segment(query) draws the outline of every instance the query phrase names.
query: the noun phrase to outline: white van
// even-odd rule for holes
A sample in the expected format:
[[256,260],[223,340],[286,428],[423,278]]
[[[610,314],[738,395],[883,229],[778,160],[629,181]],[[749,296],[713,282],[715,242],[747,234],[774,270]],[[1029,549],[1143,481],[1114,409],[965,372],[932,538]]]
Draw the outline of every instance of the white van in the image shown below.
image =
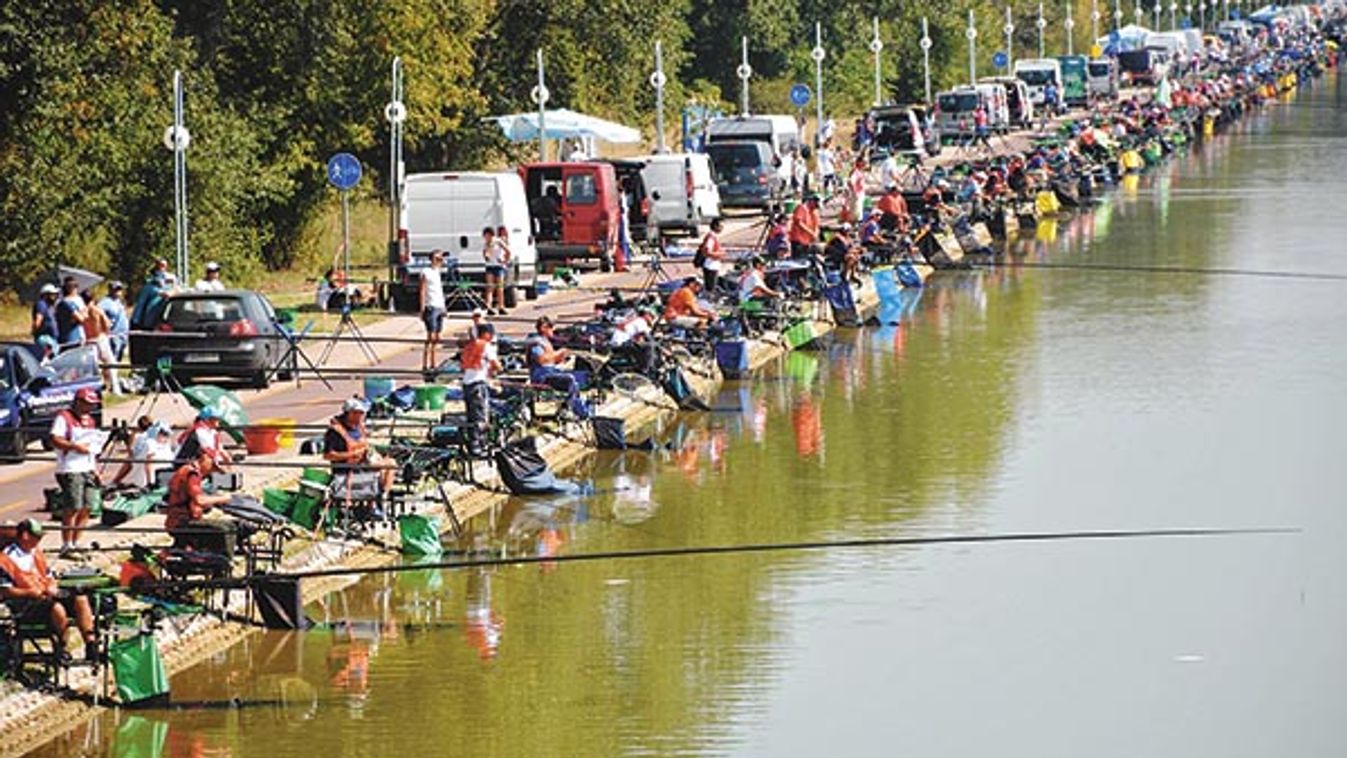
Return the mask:
[[1109,57],[1091,58],[1087,65],[1087,91],[1091,101],[1110,101],[1117,98],[1119,85],[1119,69],[1116,59]]
[[1044,59],[1019,59],[1014,62],[1013,71],[1014,76],[1025,82],[1029,89],[1032,102],[1036,105],[1042,105],[1044,101],[1044,90],[1049,83],[1054,84],[1059,94],[1058,99],[1059,105],[1062,101],[1063,95],[1063,78],[1060,60],[1046,58]]
[[768,144],[779,161],[778,174],[788,185],[793,175],[793,156],[802,146],[798,124],[793,116],[774,114],[739,116],[712,119],[708,124],[705,141],[707,145],[732,141],[754,141]]
[[537,297],[538,259],[523,182],[517,173],[443,172],[407,175],[402,196],[402,228],[400,236],[405,239],[404,256],[398,267],[398,281],[404,287],[415,287],[420,269],[427,265],[431,251],[444,251],[446,264],[467,277],[480,278],[485,270],[482,233],[485,227],[507,227],[512,263],[506,274],[505,300],[508,308],[517,301],[516,286],[523,286],[528,300]]
[[633,158],[646,164],[640,173],[650,205],[647,226],[650,236],[695,235],[700,234],[700,227],[721,216],[721,200],[708,155],[697,153],[667,153]]
[[1011,127],[1011,119],[1009,105],[1009,98],[1005,85],[998,82],[981,82],[975,85],[988,116],[988,125],[992,132],[1007,133]]

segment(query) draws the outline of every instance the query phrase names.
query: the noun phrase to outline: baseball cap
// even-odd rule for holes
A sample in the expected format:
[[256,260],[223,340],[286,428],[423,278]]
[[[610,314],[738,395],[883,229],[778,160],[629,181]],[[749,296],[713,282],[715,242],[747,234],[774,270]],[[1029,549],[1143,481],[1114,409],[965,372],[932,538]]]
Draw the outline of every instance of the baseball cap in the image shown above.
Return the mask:
[[214,261],[211,261],[206,264],[205,269],[207,271],[218,271],[221,267],[219,263]]
[[75,393],[74,400],[81,401],[92,405],[99,403],[99,397],[97,391],[90,387],[86,387],[79,390]]
[[369,409],[369,405],[362,397],[351,397],[344,401],[342,408],[343,413],[352,411],[367,412]]
[[60,289],[55,284],[47,283],[41,286],[39,294],[43,295],[52,294],[60,294]]
[[207,406],[200,409],[196,418],[203,421],[216,420],[220,420],[220,415],[216,409],[212,406]]
[[109,283],[108,287],[109,291],[119,291],[125,289],[125,285],[120,281],[114,280]]
[[35,536],[41,536],[44,530],[42,524],[34,518],[27,518],[18,522],[15,528],[17,534],[27,532]]

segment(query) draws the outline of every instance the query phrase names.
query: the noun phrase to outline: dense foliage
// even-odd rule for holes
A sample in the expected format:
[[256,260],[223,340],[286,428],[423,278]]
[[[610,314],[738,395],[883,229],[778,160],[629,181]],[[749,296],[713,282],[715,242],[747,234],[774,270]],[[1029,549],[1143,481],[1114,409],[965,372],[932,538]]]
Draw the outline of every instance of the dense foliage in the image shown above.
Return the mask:
[[[670,128],[684,102],[719,103],[729,112],[738,100],[740,36],[749,36],[754,110],[783,112],[791,82],[813,82],[813,25],[823,24],[827,110],[839,116],[859,113],[873,99],[871,17],[882,19],[886,99],[911,100],[921,98],[920,16],[931,23],[933,76],[938,87],[966,76],[965,5],[820,0],[292,0],[25,0],[0,7],[0,288],[17,288],[59,261],[137,280],[151,258],[172,253],[172,158],[161,142],[171,118],[171,74],[181,68],[186,81],[193,260],[219,259],[243,282],[294,263],[299,231],[330,197],[321,166],[328,155],[341,149],[358,154],[371,172],[364,189],[374,196],[385,181],[387,127],[383,117],[391,59],[401,55],[406,69],[406,168],[411,171],[442,167],[471,168],[523,157],[528,148],[507,145],[484,117],[531,108],[534,50],[544,50],[553,107],[570,107],[652,130],[654,93],[648,83],[656,38],[664,41]],[[977,4],[985,67],[998,40],[1004,5]],[[1030,2],[1016,0],[1021,52],[1036,44]],[[1090,5],[1079,3],[1077,40],[1084,41]],[[1049,32],[1055,50],[1061,30]]]

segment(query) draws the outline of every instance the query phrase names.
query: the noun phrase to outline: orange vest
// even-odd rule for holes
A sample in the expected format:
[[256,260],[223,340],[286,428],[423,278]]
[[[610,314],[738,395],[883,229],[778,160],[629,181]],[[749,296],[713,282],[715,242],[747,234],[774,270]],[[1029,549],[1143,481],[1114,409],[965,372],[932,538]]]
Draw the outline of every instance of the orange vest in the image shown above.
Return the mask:
[[486,347],[490,342],[479,337],[470,341],[463,348],[460,359],[460,364],[463,369],[480,369],[484,367],[484,362]]
[[180,466],[174,473],[169,482],[166,499],[167,505],[165,526],[169,529],[179,528],[190,521],[200,519],[205,512],[195,504],[192,492],[192,481],[194,477],[199,484],[202,475],[196,463],[192,462]]
[[10,577],[14,587],[18,589],[37,589],[45,592],[55,584],[54,580],[49,574],[45,556],[40,549],[35,549],[33,553],[34,557],[34,567],[32,571],[26,572],[20,570],[18,566],[7,554],[0,552],[0,568]]

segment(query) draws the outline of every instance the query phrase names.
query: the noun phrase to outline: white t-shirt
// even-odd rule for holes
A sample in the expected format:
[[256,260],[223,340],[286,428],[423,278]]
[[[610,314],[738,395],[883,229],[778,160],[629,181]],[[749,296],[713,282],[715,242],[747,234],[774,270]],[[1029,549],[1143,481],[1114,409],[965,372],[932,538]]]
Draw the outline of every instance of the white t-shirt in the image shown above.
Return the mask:
[[702,268],[707,271],[718,273],[723,272],[723,266],[720,259],[712,256],[710,253],[714,251],[723,255],[724,250],[720,243],[718,235],[714,232],[708,232],[702,243],[703,248],[708,252],[704,259]]
[[[92,473],[96,467],[96,455],[99,450],[91,446],[89,454],[57,449],[55,453],[56,457],[56,473]],[[94,441],[89,438],[98,434],[97,430],[84,427],[72,428],[65,413],[60,413],[54,420],[51,429],[51,436],[67,439],[89,445]]]
[[741,302],[750,300],[753,296],[756,289],[761,288],[765,288],[765,280],[761,272],[756,269],[751,269],[741,278],[738,296]]
[[507,247],[506,243],[498,237],[495,237],[490,244],[485,247],[484,251],[484,255],[487,265],[503,266],[506,262],[505,252]]
[[820,170],[824,176],[836,175],[832,150],[825,148],[821,148],[817,153]]
[[[3,552],[15,565],[18,570],[23,573],[32,573],[35,569],[36,562],[34,553],[23,550],[17,543],[12,543],[3,548]],[[7,587],[13,585],[13,578],[8,576],[4,572],[0,572],[0,587]]]
[[143,461],[148,460],[153,462],[149,464],[149,471],[169,465],[174,461],[174,448],[171,441],[163,441],[143,433],[136,437],[132,445],[131,457],[137,461],[142,461],[133,464],[129,479],[132,484],[137,487],[145,487],[151,484],[147,470],[147,466]]
[[423,308],[436,308],[442,310],[446,308],[442,279],[441,270],[434,266],[427,266],[421,273],[421,279],[424,285],[425,294]]
[[226,288],[222,280],[218,279],[212,280],[203,279],[196,282],[194,287],[195,291],[214,292],[224,291]]
[[651,328],[645,317],[635,316],[617,327],[610,339],[610,344],[615,347],[627,344],[641,335],[651,333]]
[[497,344],[493,341],[484,348],[481,368],[464,368],[462,383],[466,385],[489,380],[491,362],[497,361]]
[[885,189],[898,185],[901,173],[898,162],[892,155],[885,159],[881,165],[881,183]]

